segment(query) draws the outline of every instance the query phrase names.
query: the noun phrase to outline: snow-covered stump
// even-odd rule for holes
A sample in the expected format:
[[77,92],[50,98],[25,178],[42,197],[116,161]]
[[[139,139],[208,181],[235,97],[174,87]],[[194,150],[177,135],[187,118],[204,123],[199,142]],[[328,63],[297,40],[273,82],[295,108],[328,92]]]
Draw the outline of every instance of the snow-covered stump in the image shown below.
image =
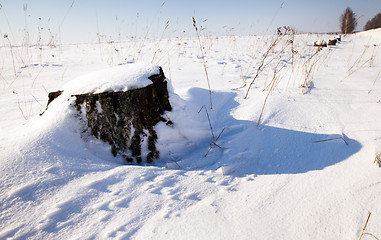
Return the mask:
[[[167,82],[161,67],[157,66],[157,68],[152,72],[140,69],[137,73],[141,73],[146,76],[139,76],[134,74],[132,81],[126,81],[124,86],[120,85],[108,87],[105,91],[99,92],[99,87],[96,87],[97,90],[83,93],[76,92],[69,97],[76,99],[72,103],[78,112],[78,116],[85,116],[87,123],[87,127],[86,131],[94,137],[110,144],[112,153],[115,156],[119,155],[131,163],[142,163],[144,159],[149,164],[159,157],[159,152],[156,147],[156,142],[158,138],[154,126],[160,121],[167,122],[168,125],[173,123],[164,118],[164,112],[172,110],[168,95]],[[60,96],[62,91],[49,94],[49,97],[54,96]],[[105,83],[110,84],[105,78]],[[91,81],[90,77],[87,82]],[[50,102],[54,100],[49,99]]]

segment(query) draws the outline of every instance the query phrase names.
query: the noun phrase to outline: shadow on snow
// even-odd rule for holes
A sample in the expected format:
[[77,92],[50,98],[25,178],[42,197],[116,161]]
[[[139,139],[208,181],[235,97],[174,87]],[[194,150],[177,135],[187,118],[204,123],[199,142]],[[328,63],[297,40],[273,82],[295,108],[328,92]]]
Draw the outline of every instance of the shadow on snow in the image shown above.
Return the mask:
[[[357,141],[348,138],[344,135],[336,134],[318,134],[292,130],[262,125],[256,128],[256,122],[242,120],[238,120],[231,116],[230,112],[239,105],[234,99],[237,95],[236,93],[226,92],[213,92],[213,110],[209,111],[215,137],[219,134],[222,129],[225,129],[217,143],[222,148],[214,147],[206,157],[200,154],[205,154],[209,147],[208,142],[211,138],[205,142],[198,144],[193,151],[199,152],[198,157],[191,154],[182,161],[181,166],[186,165],[185,168],[197,170],[204,169],[214,170],[223,167],[226,175],[238,176],[240,177],[249,174],[292,174],[303,173],[316,170],[320,170],[343,161],[360,150],[361,146]],[[209,93],[206,89],[194,88],[189,90],[190,97],[185,103],[201,107],[204,103],[209,103]],[[315,142],[318,141],[335,138],[341,138],[336,140],[321,142]]]
[[[256,122],[236,119],[229,113],[240,105],[234,100],[237,94],[232,92],[213,92],[213,111],[208,107],[209,101],[209,90],[198,88],[193,88],[188,91],[188,99],[181,99],[181,107],[171,114],[181,114],[180,120],[189,117],[198,119],[204,127],[202,136],[188,145],[184,137],[184,143],[178,138],[174,138],[182,147],[176,155],[180,168],[175,164],[169,169],[192,170],[215,170],[223,166],[225,175],[241,177],[250,174],[294,174],[323,169],[343,161],[360,150],[361,146],[357,141],[344,137],[348,145],[342,139],[318,143],[314,141],[343,137],[338,134],[319,134],[261,125],[256,128]],[[59,158],[66,167],[82,175],[89,171],[108,170],[120,165],[119,160],[113,158],[108,147],[98,141],[86,143],[78,137],[78,133],[70,131],[65,128],[55,128],[51,134],[50,138],[37,145],[31,153],[39,155],[39,152],[45,152],[47,162]],[[208,110],[213,128],[215,137],[224,129],[217,143],[221,148],[216,146],[204,157],[210,145],[212,138],[208,131],[209,126],[205,112],[196,113],[205,104]],[[155,166],[163,166],[164,162],[171,163],[172,159],[162,153],[160,159],[155,162]],[[193,131],[192,120],[184,125],[188,132]],[[174,120],[174,126],[182,124]],[[84,166],[80,165],[81,159]]]

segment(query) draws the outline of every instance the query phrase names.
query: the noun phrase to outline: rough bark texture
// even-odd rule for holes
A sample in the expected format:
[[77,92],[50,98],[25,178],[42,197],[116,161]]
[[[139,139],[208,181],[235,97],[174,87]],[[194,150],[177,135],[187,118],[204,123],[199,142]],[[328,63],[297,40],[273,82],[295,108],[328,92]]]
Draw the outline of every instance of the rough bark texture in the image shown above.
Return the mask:
[[[112,152],[113,156],[122,155],[128,162],[141,164],[144,159],[149,164],[155,159],[159,158],[159,152],[156,148],[157,135],[153,127],[160,121],[167,122],[168,125],[173,123],[165,119],[163,116],[164,111],[171,111],[167,88],[167,83],[162,69],[160,67],[160,74],[148,78],[154,83],[140,89],[130,90],[123,92],[109,92],[93,94],[83,94],[73,95],[76,97],[75,106],[77,110],[86,114],[88,128],[91,135],[101,140],[110,144],[112,148]],[[142,149],[142,145],[147,147],[149,149]]]

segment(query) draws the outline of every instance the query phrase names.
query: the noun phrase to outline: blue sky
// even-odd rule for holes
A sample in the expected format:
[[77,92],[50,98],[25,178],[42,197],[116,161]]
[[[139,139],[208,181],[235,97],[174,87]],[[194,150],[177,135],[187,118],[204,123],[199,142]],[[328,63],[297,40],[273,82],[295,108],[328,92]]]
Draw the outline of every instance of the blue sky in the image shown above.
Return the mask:
[[[43,36],[48,36],[47,28],[54,33],[59,32],[63,42],[72,42],[95,41],[98,33],[116,39],[120,33],[122,38],[133,36],[143,36],[148,33],[148,37],[159,37],[167,21],[170,21],[166,34],[170,36],[177,36],[182,34],[188,36],[194,34],[192,27],[192,17],[195,17],[199,25],[203,25],[210,33],[243,35],[248,34],[261,34],[272,33],[277,27],[286,25],[293,26],[300,32],[334,32],[339,31],[339,17],[348,5],[360,17],[357,30],[362,30],[365,22],[381,11],[381,0],[319,0],[313,1],[291,0],[275,0],[271,1],[243,0],[225,1],[209,0],[134,0],[75,0],[72,9],[73,0],[5,0],[0,2],[2,6],[0,13],[0,33],[10,35],[19,38],[23,36],[26,27],[32,38],[36,38],[38,26],[43,27]],[[22,7],[27,6],[26,12]]]

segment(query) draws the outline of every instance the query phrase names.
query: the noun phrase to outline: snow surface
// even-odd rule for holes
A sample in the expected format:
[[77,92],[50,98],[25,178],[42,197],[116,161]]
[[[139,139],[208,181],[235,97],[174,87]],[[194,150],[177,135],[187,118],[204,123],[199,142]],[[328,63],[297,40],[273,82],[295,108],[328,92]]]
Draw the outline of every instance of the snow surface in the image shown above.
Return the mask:
[[64,85],[63,90],[70,93],[71,95],[76,94],[98,93],[109,92],[115,92],[124,91],[141,88],[145,87],[153,83],[147,78],[151,76],[159,74],[159,66],[151,64],[138,63],[136,64],[123,65],[98,71],[80,77],[75,79]]
[[[265,68],[254,82],[247,99],[244,98],[248,85],[253,79],[272,36],[224,37],[201,38],[212,92],[213,109],[210,109],[209,94],[198,39],[177,39],[154,41],[133,39],[127,42],[34,47],[0,47],[1,58],[0,132],[0,239],[358,239],[364,226],[369,210],[372,214],[365,231],[381,238],[381,169],[373,164],[375,155],[381,153],[381,49],[381,30],[373,30],[343,37],[342,42],[317,53],[312,43],[319,40],[328,40],[332,35],[295,35],[293,61],[287,39],[280,42],[265,61]],[[112,157],[109,146],[94,138],[81,138],[81,123],[76,116],[76,111],[70,105],[72,98],[57,98],[42,116],[38,114],[45,110],[48,92],[57,90],[98,92],[108,90],[120,90],[137,84],[125,86],[125,75],[144,84],[148,74],[155,73],[160,65],[175,89],[170,95],[173,111],[164,113],[174,122],[174,128],[161,123],[156,126],[161,157],[153,166],[122,165],[124,159]],[[265,99],[275,70],[278,81],[272,93]],[[312,66],[307,82],[312,88],[300,88]],[[115,82],[93,82],[104,77],[113,78]],[[130,62],[150,62],[154,54],[154,64],[130,64]],[[266,104],[258,128],[257,123],[266,99]],[[212,132],[209,125],[206,109],[209,114]],[[369,234],[361,239],[374,239]],[[138,78],[143,71],[143,80]]]

